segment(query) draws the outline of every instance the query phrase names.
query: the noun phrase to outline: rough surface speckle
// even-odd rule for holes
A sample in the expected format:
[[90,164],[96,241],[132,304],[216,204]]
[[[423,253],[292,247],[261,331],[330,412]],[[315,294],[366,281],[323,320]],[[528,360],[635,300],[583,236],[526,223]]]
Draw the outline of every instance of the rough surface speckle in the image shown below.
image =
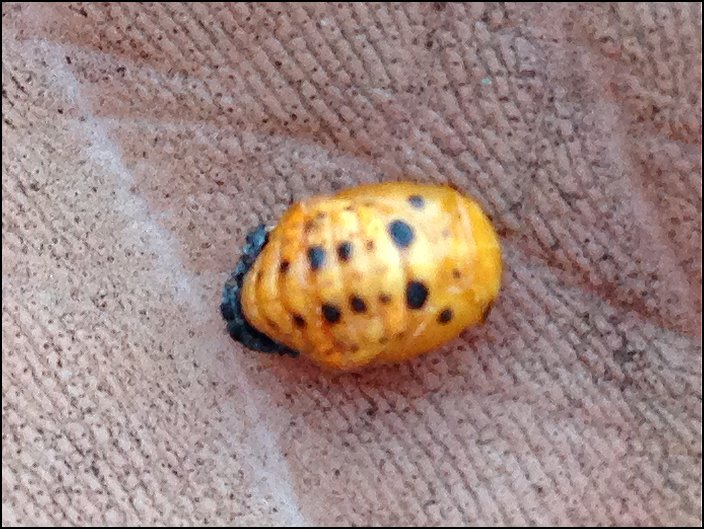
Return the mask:
[[[694,3],[589,4],[431,3],[415,4],[3,3],[2,521],[4,525],[481,525],[701,525],[701,508],[701,196],[701,6]],[[219,310],[221,289],[246,234],[259,223],[271,224],[293,202],[317,192],[331,192],[351,184],[404,178],[449,183],[477,197],[500,231],[506,258],[505,287],[486,324],[441,351],[405,365],[335,377],[294,359],[248,352],[228,338]],[[376,250],[361,243],[354,258]]]

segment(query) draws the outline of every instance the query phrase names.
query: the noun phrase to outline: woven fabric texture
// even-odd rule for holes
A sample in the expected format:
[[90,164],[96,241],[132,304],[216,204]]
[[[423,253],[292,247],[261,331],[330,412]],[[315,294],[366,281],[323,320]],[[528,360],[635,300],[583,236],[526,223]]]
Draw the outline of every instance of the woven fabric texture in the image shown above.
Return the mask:
[[[451,4],[2,3],[2,521],[4,525],[167,524],[246,525],[702,524],[702,375],[701,364],[702,50],[701,4]],[[452,183],[478,199],[496,224],[503,244],[506,267],[504,288],[485,326],[414,362],[342,376],[329,375],[302,361],[247,352],[227,337],[218,309],[221,289],[250,227],[275,221],[293,200],[359,183],[405,179]]]

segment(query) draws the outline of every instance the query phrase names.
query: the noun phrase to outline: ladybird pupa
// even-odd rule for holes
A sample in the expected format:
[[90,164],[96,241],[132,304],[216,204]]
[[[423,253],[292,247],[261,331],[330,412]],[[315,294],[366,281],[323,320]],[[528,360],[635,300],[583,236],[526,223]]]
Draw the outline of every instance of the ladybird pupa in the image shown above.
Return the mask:
[[240,260],[224,288],[221,310],[231,336],[248,348],[270,353],[301,355],[320,365],[337,370],[349,370],[371,365],[401,361],[428,352],[457,337],[464,329],[483,322],[501,287],[502,259],[498,236],[484,212],[475,201],[449,186],[400,182],[357,186],[329,196],[316,196],[291,206],[272,230],[260,225],[248,235]]

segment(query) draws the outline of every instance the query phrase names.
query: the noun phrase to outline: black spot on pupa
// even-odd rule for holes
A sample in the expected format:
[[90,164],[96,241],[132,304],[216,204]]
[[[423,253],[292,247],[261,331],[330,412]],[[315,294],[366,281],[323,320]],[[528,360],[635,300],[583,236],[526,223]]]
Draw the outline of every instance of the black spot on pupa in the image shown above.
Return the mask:
[[418,195],[413,195],[408,198],[409,203],[415,208],[420,209],[424,208],[425,202],[422,196]]
[[308,259],[312,270],[315,271],[322,267],[324,263],[325,259],[325,250],[319,246],[315,246],[308,249]]
[[389,340],[388,339],[386,336],[382,336],[379,340],[379,344],[383,344],[381,345],[388,343]]
[[383,293],[381,294],[380,294],[378,298],[380,303],[384,304],[385,305],[391,302],[391,296],[387,294]]
[[422,282],[416,281],[408,281],[406,288],[406,304],[411,309],[417,310],[423,307],[427,299],[428,293],[428,289]]
[[290,266],[290,264],[288,260],[283,260],[280,264],[279,268],[279,272],[282,273],[286,273],[288,270]]
[[453,269],[452,274],[454,279],[459,279],[461,276],[461,272],[457,269]]
[[397,246],[401,248],[406,248],[412,243],[414,236],[413,230],[406,222],[399,220],[395,220],[388,226],[389,233],[392,239]]
[[310,219],[306,221],[304,225],[304,232],[308,233],[308,232],[312,231],[315,226],[315,222],[312,220]]
[[367,240],[365,246],[368,251],[373,251],[375,246],[374,243],[375,242],[371,240]]
[[340,261],[345,262],[349,260],[352,254],[353,247],[351,243],[346,241],[338,245],[337,250],[337,254]]
[[366,304],[363,299],[355,295],[350,297],[350,306],[353,312],[358,313],[362,313],[366,311]]
[[452,309],[448,308],[445,308],[438,316],[436,321],[440,324],[445,324],[449,323],[452,319],[453,317],[453,313]]
[[305,319],[301,316],[298,314],[293,314],[292,317],[294,323],[296,327],[300,328],[304,328],[306,325]]
[[340,309],[331,304],[322,304],[322,312],[325,319],[330,323],[334,324],[340,321],[341,315]]
[[318,212],[315,217],[316,219],[321,220],[325,218],[326,214],[323,212]]

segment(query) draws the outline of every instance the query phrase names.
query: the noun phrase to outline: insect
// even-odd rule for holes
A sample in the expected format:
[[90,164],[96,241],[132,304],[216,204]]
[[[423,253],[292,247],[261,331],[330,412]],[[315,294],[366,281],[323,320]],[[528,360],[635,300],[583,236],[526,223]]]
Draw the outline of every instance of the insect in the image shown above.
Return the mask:
[[457,337],[464,329],[484,321],[501,288],[502,258],[498,237],[487,216],[473,199],[448,186],[400,182],[360,185],[329,196],[317,196],[292,205],[272,230],[261,224],[248,235],[239,262],[224,287],[221,311],[231,337],[252,350],[305,357],[322,366],[341,371],[405,360],[427,352]]

